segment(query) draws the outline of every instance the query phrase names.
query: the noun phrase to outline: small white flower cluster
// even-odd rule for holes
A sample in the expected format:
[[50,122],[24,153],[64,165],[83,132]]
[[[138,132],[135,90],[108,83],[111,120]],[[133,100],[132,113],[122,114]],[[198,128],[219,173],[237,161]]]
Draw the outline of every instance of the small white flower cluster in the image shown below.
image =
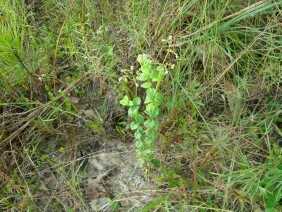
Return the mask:
[[173,40],[173,36],[171,35],[169,35],[167,39],[162,39],[162,42],[168,44],[168,49],[166,51],[169,53],[171,53],[175,55],[175,59],[178,59],[179,56],[178,55],[173,49],[172,44]]
[[[123,82],[127,83],[128,81],[127,75],[122,75],[118,80],[119,82]],[[126,71],[126,69],[121,70],[122,73],[125,73]]]
[[139,63],[144,60],[148,60],[149,56],[146,54],[139,54],[137,58],[137,60]]
[[165,42],[169,44],[173,43],[172,42],[173,36],[171,35],[169,35],[167,39],[162,39],[162,42],[165,43]]
[[101,35],[106,32],[108,31],[108,30],[107,26],[103,25],[101,25],[96,32],[97,35]]
[[178,59],[178,56],[176,52],[171,49],[168,49],[167,52],[174,54],[176,59]]
[[[134,67],[130,65],[130,69],[123,69],[120,71],[122,76],[120,77],[119,77],[118,81],[122,83],[134,82],[136,88],[140,86],[139,85],[136,79],[140,76],[141,72],[141,70],[140,69],[135,72],[134,71]],[[151,57],[147,54],[141,54],[137,56],[137,60],[142,66],[142,63],[146,62],[153,63],[152,60],[148,59]],[[171,70],[174,69],[175,66],[176,65],[171,63],[161,64],[157,62],[156,62],[160,67],[164,69],[166,76],[168,74],[168,70],[171,69]],[[174,53],[173,50],[172,53]]]
[[[175,68],[175,64],[168,64],[168,65],[170,69],[174,69]],[[166,70],[166,72],[167,72],[167,71]]]
[[130,69],[122,69],[121,71],[122,75],[118,80],[119,82],[123,82],[128,83],[128,80],[129,76],[133,74],[133,66],[131,66]]
[[43,81],[46,76],[46,74],[41,74],[38,78],[39,81]]

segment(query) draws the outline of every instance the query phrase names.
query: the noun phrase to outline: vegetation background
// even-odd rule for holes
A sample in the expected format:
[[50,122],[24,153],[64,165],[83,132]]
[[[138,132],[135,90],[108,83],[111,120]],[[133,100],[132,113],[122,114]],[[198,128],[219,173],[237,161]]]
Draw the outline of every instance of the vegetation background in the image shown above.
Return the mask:
[[[160,89],[165,98],[161,108],[163,113],[159,121],[159,138],[154,150],[161,163],[160,167],[149,172],[146,176],[161,189],[152,202],[140,210],[151,211],[282,211],[282,181],[282,97],[282,58],[282,0],[275,0],[220,0],[114,0],[43,0],[0,0],[0,200],[0,211],[78,211],[61,200],[62,192],[49,197],[45,194],[52,189],[41,180],[52,172],[66,183],[73,199],[82,211],[88,211],[79,173],[84,171],[80,161],[87,161],[85,156],[80,158],[76,153],[81,152],[83,138],[98,135],[102,141],[105,135],[112,134],[120,138],[120,142],[133,143],[134,139],[128,127],[130,119],[119,101],[125,94],[136,88],[135,81],[122,82],[118,80],[123,74],[122,69],[132,70],[133,76],[139,68],[138,55],[146,54],[154,61],[167,65],[167,74]],[[51,198],[51,203],[43,209],[40,199]],[[139,89],[138,96],[143,97],[145,92]]]

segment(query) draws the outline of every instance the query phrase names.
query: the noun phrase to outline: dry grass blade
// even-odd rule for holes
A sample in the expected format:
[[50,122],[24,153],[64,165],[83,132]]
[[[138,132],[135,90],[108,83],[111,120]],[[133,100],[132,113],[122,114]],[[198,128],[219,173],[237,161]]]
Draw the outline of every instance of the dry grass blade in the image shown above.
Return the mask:
[[213,86],[225,75],[238,60],[251,48],[262,35],[266,33],[266,31],[270,29],[271,28],[273,23],[277,20],[280,15],[281,15],[282,11],[280,11],[280,13],[270,22],[268,26],[266,26],[264,30],[254,38],[250,44],[242,51],[241,51],[235,59],[225,68],[223,72],[222,72],[216,76],[214,82],[210,85]]
[[[29,126],[31,122],[43,112],[48,109],[53,102],[53,101],[49,101],[49,102],[42,106],[38,106],[33,112],[28,115],[28,121],[20,127],[14,132],[0,143],[0,149],[2,149],[4,147],[17,136],[21,132]],[[62,91],[63,94],[67,94],[74,90],[75,88],[88,79],[89,79],[90,75],[90,72],[86,72],[81,78],[77,80],[72,84]],[[56,101],[58,101],[62,99],[64,95],[60,94],[53,100]]]

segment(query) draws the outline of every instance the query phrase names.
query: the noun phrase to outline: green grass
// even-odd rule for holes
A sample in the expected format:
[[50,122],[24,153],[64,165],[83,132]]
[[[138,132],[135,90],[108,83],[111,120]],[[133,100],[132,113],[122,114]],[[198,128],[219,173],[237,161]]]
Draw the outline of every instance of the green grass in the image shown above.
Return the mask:
[[[97,134],[107,131],[104,123],[112,107],[126,123],[132,122],[118,102],[126,92],[136,88],[133,81],[123,84],[117,80],[122,76],[121,70],[133,68],[136,72],[140,66],[136,60],[139,54],[148,54],[154,61],[168,65],[168,74],[162,83],[161,90],[165,97],[165,102],[161,107],[163,114],[160,120],[159,139],[154,151],[161,164],[159,168],[149,173],[149,177],[163,189],[151,203],[145,207],[143,211],[281,211],[282,183],[282,153],[281,148],[282,96],[281,83],[282,77],[281,48],[282,44],[281,13],[282,1],[210,1],[206,0],[148,1],[125,0],[113,1],[70,0],[60,1],[51,0],[39,1],[0,0],[0,168],[0,210],[17,211],[40,211],[43,204],[46,211],[61,210],[70,211],[74,208],[87,209],[82,189],[79,185],[81,181],[81,166],[71,162],[73,150],[79,151],[79,140],[89,132]],[[53,175],[65,183],[69,197],[76,205],[70,207],[51,184],[42,185],[44,175]],[[94,113],[90,121],[84,121],[74,98],[95,100]],[[122,138],[130,134],[125,125],[116,122],[116,133]],[[144,92],[140,89],[139,96],[144,97]],[[51,158],[53,153],[57,153],[56,159]],[[57,146],[64,148],[58,153]],[[50,202],[46,202],[46,197],[51,197]]]

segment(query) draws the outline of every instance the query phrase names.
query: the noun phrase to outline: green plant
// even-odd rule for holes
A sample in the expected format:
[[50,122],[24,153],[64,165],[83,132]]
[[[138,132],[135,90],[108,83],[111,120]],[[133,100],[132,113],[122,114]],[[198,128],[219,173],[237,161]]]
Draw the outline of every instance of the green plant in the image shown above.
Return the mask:
[[145,108],[143,106],[141,97],[139,96],[134,97],[132,100],[126,95],[120,102],[123,106],[129,106],[128,115],[134,119],[130,125],[130,129],[135,131],[134,136],[136,140],[137,155],[140,160],[142,166],[149,162],[158,163],[154,160],[153,151],[154,147],[155,149],[156,142],[159,136],[158,132],[159,128],[158,118],[161,116],[162,112],[160,108],[161,105],[164,101],[164,95],[161,93],[160,88],[161,82],[163,81],[165,74],[165,68],[161,65],[154,65],[147,55],[139,55],[137,60],[140,64],[141,67],[139,72],[137,72],[137,80],[142,82],[141,87],[145,89],[146,93],[145,100],[143,101]]

